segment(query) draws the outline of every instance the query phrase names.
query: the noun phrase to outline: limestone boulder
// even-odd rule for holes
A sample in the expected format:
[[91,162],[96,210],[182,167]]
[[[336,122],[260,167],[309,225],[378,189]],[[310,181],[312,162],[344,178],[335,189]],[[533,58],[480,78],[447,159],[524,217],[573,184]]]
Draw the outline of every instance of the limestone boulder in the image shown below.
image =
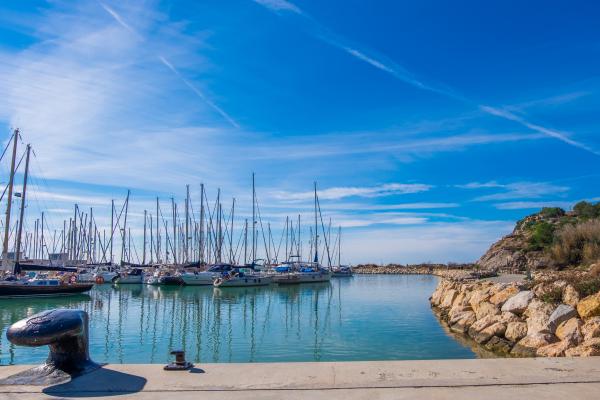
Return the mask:
[[452,331],[459,333],[463,333],[467,332],[469,328],[476,320],[475,313],[472,311],[464,311],[464,312],[456,316],[454,320],[450,322],[450,327]]
[[465,306],[463,306],[457,305],[452,307],[448,313],[449,322],[452,323],[456,322],[454,321],[453,320],[466,311],[472,311],[469,305]]
[[577,306],[577,310],[580,316],[585,320],[596,316],[600,316],[600,292],[593,295],[587,297],[583,299],[579,302]]
[[484,287],[486,288],[481,288],[474,291],[473,292],[469,300],[469,303],[476,313],[478,309],[480,304],[487,301],[490,297],[490,287]]
[[530,291],[522,291],[509,298],[503,305],[501,309],[503,311],[510,312],[514,313],[518,315],[522,314],[527,308],[529,304],[534,297],[534,293]]
[[558,327],[561,323],[578,316],[578,314],[575,308],[569,305],[561,304],[553,311],[548,320],[548,326],[551,332],[555,332]]
[[577,305],[580,300],[579,294],[575,288],[571,285],[566,285],[564,289],[563,290],[562,299],[563,303],[564,303],[573,307],[577,307]]
[[596,337],[598,338],[594,338],[584,341],[581,345],[566,350],[564,354],[568,357],[587,356],[600,356],[600,338]]
[[490,297],[489,302],[497,306],[500,306],[506,302],[510,298],[519,292],[518,287],[512,285],[503,289]]
[[468,332],[469,336],[473,337],[474,336],[480,331],[486,328],[496,322],[498,322],[497,321],[495,317],[496,316],[488,315],[473,323],[468,330]]
[[581,331],[586,341],[595,338],[600,337],[600,317],[593,317],[584,322],[581,328]]
[[565,352],[570,346],[569,342],[564,340],[558,342],[546,345],[541,347],[536,350],[536,356],[543,357],[561,357],[565,355]]
[[457,290],[453,289],[449,289],[444,295],[441,301],[440,306],[442,308],[450,308],[458,294]]
[[500,309],[495,305],[489,302],[483,302],[479,304],[479,307],[474,311],[478,320],[484,318],[484,317],[489,315],[494,316],[500,314]]
[[555,335],[561,340],[567,340],[576,345],[580,344],[583,341],[584,337],[581,330],[583,323],[578,317],[574,317],[570,319],[561,323],[556,330]]
[[554,310],[554,306],[536,299],[533,299],[524,314],[527,317],[528,335],[534,334],[539,332],[552,333],[552,332],[549,326],[549,319]]
[[487,349],[496,353],[500,353],[507,354],[509,353],[512,347],[512,343],[505,339],[497,336],[493,336],[485,345]]
[[531,357],[536,355],[539,348],[549,345],[550,344],[555,343],[559,340],[553,334],[547,333],[538,332],[538,333],[529,334],[516,343],[511,352],[512,355],[519,356]]
[[498,320],[507,324],[511,322],[523,322],[523,319],[517,316],[517,315],[510,312],[502,312]]
[[507,324],[507,328],[504,335],[509,341],[513,342],[517,342],[521,339],[527,335],[527,324],[524,322],[511,322]]
[[503,336],[506,330],[506,324],[500,322],[496,322],[491,325],[476,333],[472,337],[477,343],[481,344],[485,343],[489,340],[494,336]]

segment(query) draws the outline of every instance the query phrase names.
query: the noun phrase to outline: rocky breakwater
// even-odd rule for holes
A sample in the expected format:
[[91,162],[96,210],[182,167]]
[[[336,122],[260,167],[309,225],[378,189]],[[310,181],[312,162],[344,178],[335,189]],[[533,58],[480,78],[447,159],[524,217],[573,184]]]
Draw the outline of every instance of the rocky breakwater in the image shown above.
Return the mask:
[[565,281],[557,281],[549,283],[529,284],[510,283],[504,284],[485,281],[468,282],[444,279],[439,284],[430,300],[432,307],[441,320],[448,325],[451,331],[468,336],[477,343],[498,354],[521,357],[532,356],[556,357],[563,356],[589,356],[600,355],[600,292],[581,298],[575,287]]
[[[434,275],[455,280],[470,279],[476,271],[474,264],[456,264],[452,265],[438,264],[424,264],[412,265],[390,264],[386,265],[366,264],[361,264],[352,268],[355,274],[372,274],[395,275]],[[481,274],[481,272],[476,273]]]

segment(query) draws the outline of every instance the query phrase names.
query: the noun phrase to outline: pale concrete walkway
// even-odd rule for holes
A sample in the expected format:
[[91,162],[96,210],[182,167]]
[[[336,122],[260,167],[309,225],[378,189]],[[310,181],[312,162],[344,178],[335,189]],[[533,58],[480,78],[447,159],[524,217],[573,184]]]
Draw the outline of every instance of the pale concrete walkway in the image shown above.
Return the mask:
[[[309,363],[213,364],[198,365],[193,372],[165,372],[160,365],[111,365],[65,384],[48,387],[32,386],[0,386],[0,399],[79,398],[188,399],[342,399],[346,400],[361,399],[508,399],[513,400],[517,397],[528,399],[598,399],[600,395],[600,358],[584,358],[576,359],[562,358],[558,359],[489,359],[467,360]],[[26,366],[0,367],[0,379],[27,368]]]

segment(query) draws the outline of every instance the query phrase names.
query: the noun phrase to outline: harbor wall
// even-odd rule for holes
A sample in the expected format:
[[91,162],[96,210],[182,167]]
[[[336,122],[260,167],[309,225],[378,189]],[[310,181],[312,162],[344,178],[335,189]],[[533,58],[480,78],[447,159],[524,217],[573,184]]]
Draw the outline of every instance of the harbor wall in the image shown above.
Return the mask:
[[530,356],[547,357],[576,356],[593,356],[600,355],[600,292],[583,297],[574,285],[565,280],[552,280],[545,282],[527,282],[497,283],[485,280],[477,281],[467,281],[460,279],[445,278],[440,281],[430,300],[432,308],[441,321],[448,326],[451,331],[459,335],[464,335],[498,355],[524,357]]

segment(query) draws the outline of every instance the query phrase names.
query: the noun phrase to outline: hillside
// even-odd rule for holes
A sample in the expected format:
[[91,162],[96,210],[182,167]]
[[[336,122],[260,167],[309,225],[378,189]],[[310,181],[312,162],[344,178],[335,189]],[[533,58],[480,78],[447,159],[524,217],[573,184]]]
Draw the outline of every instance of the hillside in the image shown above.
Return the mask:
[[513,232],[492,245],[488,251],[475,263],[484,269],[493,270],[508,269],[525,270],[546,269],[584,268],[600,260],[600,202],[595,204],[580,201],[571,211],[566,211],[560,208],[544,208],[539,212],[518,221]]

